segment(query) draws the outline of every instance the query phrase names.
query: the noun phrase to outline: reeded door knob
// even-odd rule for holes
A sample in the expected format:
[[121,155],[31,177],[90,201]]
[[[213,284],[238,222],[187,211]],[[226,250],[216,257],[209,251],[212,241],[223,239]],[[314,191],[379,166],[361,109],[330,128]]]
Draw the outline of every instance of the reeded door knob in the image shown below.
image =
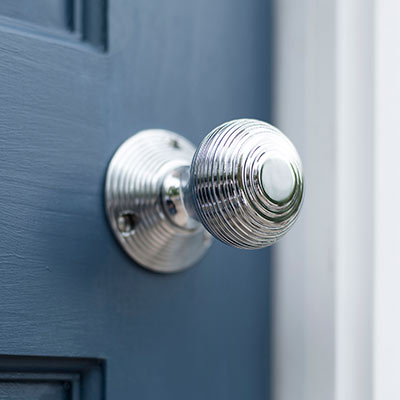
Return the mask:
[[212,235],[226,244],[239,248],[254,249],[269,246],[281,238],[290,228],[298,216],[303,196],[303,181],[301,161],[292,143],[276,128],[264,122],[250,119],[239,119],[222,124],[207,135],[196,150],[187,140],[173,132],[162,130],[148,130],[137,133],[122,144],[111,160],[106,177],[106,210],[112,229],[122,246],[133,259],[144,267],[160,272],[174,272],[194,264],[204,253],[210,245]]

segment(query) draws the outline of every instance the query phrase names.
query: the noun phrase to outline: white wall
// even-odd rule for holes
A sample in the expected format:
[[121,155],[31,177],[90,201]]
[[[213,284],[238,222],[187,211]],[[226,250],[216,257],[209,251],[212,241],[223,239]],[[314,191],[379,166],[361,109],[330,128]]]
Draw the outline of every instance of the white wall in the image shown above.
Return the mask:
[[393,0],[334,0],[327,2],[312,0],[280,0],[276,2],[275,91],[275,122],[296,144],[304,161],[306,194],[303,212],[299,223],[275,251],[274,314],[274,398],[278,400],[302,399],[307,400],[377,400],[400,399],[400,249],[400,167],[398,162],[400,143],[400,2]]
[[374,400],[400,399],[400,2],[395,0],[380,0],[375,2],[375,60],[374,64],[375,80],[374,113],[375,117],[374,130],[375,174],[374,219],[375,223],[374,236],[374,245],[375,251],[374,264]]
[[275,2],[276,16],[275,75],[274,123],[291,138],[298,149],[304,165],[305,183],[305,199],[300,219],[293,229],[275,250],[274,289],[274,356],[273,376],[274,398],[281,400],[332,400],[334,389],[332,378],[334,371],[334,265],[335,173],[335,72],[335,2],[279,0]]

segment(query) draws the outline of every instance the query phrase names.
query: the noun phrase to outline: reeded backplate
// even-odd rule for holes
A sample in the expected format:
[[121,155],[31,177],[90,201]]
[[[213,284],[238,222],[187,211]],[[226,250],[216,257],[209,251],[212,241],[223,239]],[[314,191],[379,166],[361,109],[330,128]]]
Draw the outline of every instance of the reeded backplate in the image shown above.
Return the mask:
[[113,157],[109,165],[106,178],[105,195],[107,213],[113,232],[124,249],[136,262],[145,267],[154,271],[167,273],[181,270],[193,264],[201,258],[210,245],[211,237],[208,233],[200,224],[192,230],[184,229],[173,223],[165,214],[161,201],[161,186],[164,176],[178,167],[190,165],[195,149],[192,144],[178,134],[164,130],[145,130],[136,134],[124,142],[119,148]]

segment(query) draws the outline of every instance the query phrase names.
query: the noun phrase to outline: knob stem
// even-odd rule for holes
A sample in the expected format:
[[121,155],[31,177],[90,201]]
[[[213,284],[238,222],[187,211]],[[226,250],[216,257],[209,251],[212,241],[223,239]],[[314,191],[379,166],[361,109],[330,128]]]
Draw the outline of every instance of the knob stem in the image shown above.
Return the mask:
[[177,226],[190,231],[201,228],[201,224],[195,211],[192,194],[190,190],[190,165],[178,167],[168,172],[163,179],[161,187],[161,202],[165,213],[170,220]]

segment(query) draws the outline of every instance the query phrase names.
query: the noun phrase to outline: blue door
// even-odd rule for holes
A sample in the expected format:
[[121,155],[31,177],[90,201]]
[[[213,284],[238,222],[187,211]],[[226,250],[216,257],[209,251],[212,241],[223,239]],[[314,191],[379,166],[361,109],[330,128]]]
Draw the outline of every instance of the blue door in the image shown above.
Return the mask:
[[269,0],[168,0],[18,0],[1,0],[0,5],[0,399],[24,399],[259,400],[269,399],[270,372],[269,368],[270,274],[269,251],[240,251],[215,241],[204,259],[194,267],[176,274],[162,275],[150,272],[137,265],[123,252],[109,228],[104,210],[103,194],[105,174],[109,160],[122,142],[137,131],[149,128],[164,128],[180,133],[196,144],[213,128],[224,121],[246,117],[270,120],[271,5]]

